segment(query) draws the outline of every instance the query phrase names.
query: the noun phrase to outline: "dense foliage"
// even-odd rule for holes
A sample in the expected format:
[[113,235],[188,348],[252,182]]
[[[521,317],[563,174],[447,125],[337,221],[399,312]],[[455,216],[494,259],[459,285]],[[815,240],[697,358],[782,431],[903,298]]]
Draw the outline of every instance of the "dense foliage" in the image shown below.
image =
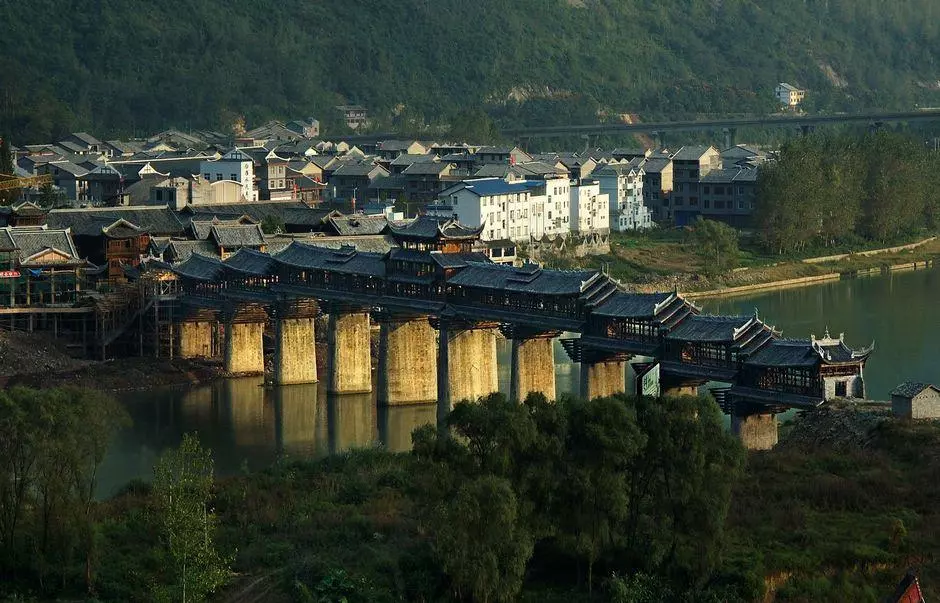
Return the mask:
[[93,391],[73,389],[36,390],[17,387],[0,393],[0,575],[8,585],[23,585],[35,591],[61,592],[65,591],[94,592],[100,547],[95,498],[98,470],[114,432],[128,420],[126,413],[114,400]]
[[430,426],[415,434],[415,453],[427,461],[418,490],[421,513],[442,568],[451,577],[458,600],[514,601],[527,571],[538,573],[558,564],[571,569],[555,573],[554,580],[567,588],[580,585],[592,592],[599,564],[605,576],[612,571],[656,576],[678,592],[699,591],[708,583],[719,561],[721,536],[731,490],[742,459],[739,446],[722,425],[717,407],[705,398],[601,398],[590,401],[563,399],[554,404],[535,394],[519,405],[496,393],[475,404],[458,403],[447,422],[457,437],[441,436]]
[[927,149],[915,140],[889,133],[881,132],[861,138],[853,136],[812,137],[795,140],[782,148],[779,160],[763,167],[758,180],[756,222],[767,249],[777,253],[798,251],[810,246],[830,246],[858,240],[886,242],[906,235],[940,227],[940,153]]
[[0,3],[0,129],[11,132],[17,143],[52,140],[67,130],[87,129],[102,134],[140,134],[166,128],[229,127],[243,114],[250,125],[268,117],[315,116],[334,129],[339,122],[331,107],[344,101],[367,105],[381,126],[405,127],[449,119],[463,109],[485,105],[491,114],[510,123],[590,122],[624,113],[679,117],[697,113],[771,112],[777,108],[771,93],[779,80],[808,87],[807,109],[904,108],[940,104],[940,8],[934,0],[885,3],[872,0],[780,1],[535,0],[466,2],[462,0],[404,0],[400,2],[269,0],[240,4],[215,0],[164,0],[142,4],[111,0],[35,0]]

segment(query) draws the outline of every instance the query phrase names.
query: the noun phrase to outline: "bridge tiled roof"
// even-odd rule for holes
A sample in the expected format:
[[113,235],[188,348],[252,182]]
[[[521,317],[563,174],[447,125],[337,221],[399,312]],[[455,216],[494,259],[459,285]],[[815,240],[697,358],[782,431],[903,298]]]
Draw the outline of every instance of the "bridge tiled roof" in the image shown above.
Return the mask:
[[821,359],[819,352],[815,349],[812,342],[806,339],[778,339],[765,346],[747,360],[747,364],[768,367],[808,367],[815,366],[820,363]]
[[756,318],[752,316],[726,316],[699,315],[689,317],[666,336],[667,339],[684,341],[707,342],[734,342],[746,328],[752,325]]
[[248,248],[242,248],[222,262],[228,268],[243,273],[254,275],[263,276],[271,274],[276,266],[277,262],[271,255]]
[[346,246],[336,249],[317,247],[298,242],[294,242],[275,256],[277,262],[304,269],[314,269],[338,272],[359,274],[365,276],[385,277],[384,254],[359,252],[353,246]]
[[596,315],[627,318],[643,318],[652,319],[658,312],[662,304],[674,298],[675,293],[641,293],[617,292],[592,312]]
[[534,265],[519,267],[471,262],[454,276],[449,279],[448,283],[461,286],[494,289],[504,289],[510,291],[552,295],[572,295],[581,294],[587,283],[600,274],[595,271],[574,270],[570,271],[556,270],[546,270]]
[[223,263],[217,258],[207,256],[197,253],[193,253],[186,261],[175,265],[172,270],[178,275],[195,280],[204,281],[217,281],[221,279],[224,273],[225,268]]

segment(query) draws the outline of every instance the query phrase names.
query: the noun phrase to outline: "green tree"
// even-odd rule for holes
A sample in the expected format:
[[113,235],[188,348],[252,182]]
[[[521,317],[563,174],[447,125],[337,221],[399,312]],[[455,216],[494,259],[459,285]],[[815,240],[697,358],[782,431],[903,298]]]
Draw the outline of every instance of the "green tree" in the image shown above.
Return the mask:
[[514,600],[521,589],[527,562],[532,555],[533,539],[524,526],[515,494],[508,480],[490,475],[484,475],[461,484],[452,498],[437,505],[430,524],[434,538],[434,549],[445,571],[452,577],[459,600],[470,594],[472,600],[481,602]]
[[202,447],[196,435],[186,433],[180,446],[163,454],[155,465],[153,491],[157,508],[163,542],[172,573],[173,584],[159,589],[158,596],[169,601],[195,602],[203,601],[227,580],[230,561],[219,554],[214,544],[217,519],[208,506],[213,484],[213,462],[210,451]]
[[272,214],[268,214],[262,219],[261,224],[262,231],[266,234],[279,234],[285,232],[286,228],[284,220],[278,216]]
[[692,229],[692,241],[697,250],[704,260],[706,271],[710,273],[719,273],[737,266],[739,252],[738,239],[738,233],[734,228],[722,222],[698,218]]

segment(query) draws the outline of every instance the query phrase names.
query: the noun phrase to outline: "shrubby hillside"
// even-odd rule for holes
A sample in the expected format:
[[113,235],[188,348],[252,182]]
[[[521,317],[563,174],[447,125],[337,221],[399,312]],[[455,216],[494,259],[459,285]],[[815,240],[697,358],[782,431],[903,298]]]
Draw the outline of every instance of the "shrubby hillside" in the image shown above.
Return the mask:
[[33,0],[0,2],[0,127],[20,142],[52,139],[66,130],[87,129],[106,135],[133,135],[164,128],[224,127],[241,114],[252,124],[271,117],[317,116],[327,126],[340,127],[330,108],[341,102],[362,103],[378,118],[376,127],[445,123],[465,107],[483,107],[499,121],[530,124],[586,122],[635,112],[646,118],[773,111],[772,88],[780,80],[809,88],[808,110],[891,109],[940,104],[940,6],[933,0],[909,0],[887,3],[876,0],[530,0],[398,0],[259,0],[244,3],[219,0],[156,0],[142,4],[113,0]]

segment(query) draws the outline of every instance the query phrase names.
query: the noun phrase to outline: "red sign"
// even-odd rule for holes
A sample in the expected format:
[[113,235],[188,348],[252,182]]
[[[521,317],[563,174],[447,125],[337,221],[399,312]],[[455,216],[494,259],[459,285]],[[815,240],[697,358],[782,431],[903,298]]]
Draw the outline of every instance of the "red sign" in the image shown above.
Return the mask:
[[0,278],[17,278],[21,276],[20,272],[16,270],[5,270],[0,272]]

